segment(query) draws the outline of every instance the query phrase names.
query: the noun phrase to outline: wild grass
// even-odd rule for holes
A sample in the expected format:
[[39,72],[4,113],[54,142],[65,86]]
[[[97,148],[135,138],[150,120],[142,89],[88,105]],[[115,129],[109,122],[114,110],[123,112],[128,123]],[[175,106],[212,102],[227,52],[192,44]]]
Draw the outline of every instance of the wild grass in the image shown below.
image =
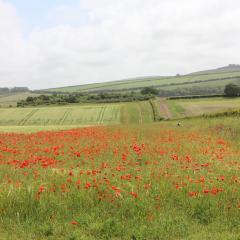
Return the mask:
[[183,120],[180,128],[175,121],[148,124],[125,125],[108,127],[87,128],[76,130],[30,134],[0,134],[0,209],[1,213],[0,222],[1,235],[2,239],[103,239],[190,239],[194,240],[201,239],[239,239],[240,235],[239,193],[239,154],[240,132],[239,119],[235,117],[205,119],[201,118]]

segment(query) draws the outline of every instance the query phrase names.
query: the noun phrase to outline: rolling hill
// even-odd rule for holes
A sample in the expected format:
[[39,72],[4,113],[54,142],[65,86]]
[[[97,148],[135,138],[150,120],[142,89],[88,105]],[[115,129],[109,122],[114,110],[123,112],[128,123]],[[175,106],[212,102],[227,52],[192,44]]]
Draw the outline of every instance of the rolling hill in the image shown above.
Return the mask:
[[224,89],[225,85],[229,83],[233,83],[240,84],[240,65],[233,65],[212,70],[208,70],[185,75],[170,76],[166,77],[161,76],[145,77],[130,79],[115,81],[100,83],[82,85],[48,89],[42,90],[38,92],[47,93],[53,93],[60,92],[64,93],[79,92],[89,92],[93,93],[102,92],[120,92],[139,91],[145,87],[154,87],[159,89],[162,96],[176,96],[196,94],[206,95],[211,94],[222,94]]
[[191,73],[194,74],[208,74],[217,73],[232,72],[239,72],[240,70],[240,65],[236,64],[228,64],[230,65],[214,69],[207,70]]

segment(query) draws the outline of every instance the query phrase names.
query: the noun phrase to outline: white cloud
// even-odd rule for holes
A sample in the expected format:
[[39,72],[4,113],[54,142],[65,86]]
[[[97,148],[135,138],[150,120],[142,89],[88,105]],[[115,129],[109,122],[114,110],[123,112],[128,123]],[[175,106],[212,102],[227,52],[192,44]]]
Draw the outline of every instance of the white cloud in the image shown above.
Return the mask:
[[0,0],[0,82],[4,85],[28,85],[34,88],[43,88],[111,80],[134,76],[176,74],[177,72],[184,73],[202,69],[220,66],[230,63],[240,63],[240,58],[237,54],[240,50],[240,3],[236,0],[204,0],[200,1],[186,0],[123,0],[119,1],[105,0],[82,0],[78,6],[58,6],[54,12],[49,13],[49,20],[53,23],[51,27],[33,29],[24,40],[21,36],[21,31],[14,7]]

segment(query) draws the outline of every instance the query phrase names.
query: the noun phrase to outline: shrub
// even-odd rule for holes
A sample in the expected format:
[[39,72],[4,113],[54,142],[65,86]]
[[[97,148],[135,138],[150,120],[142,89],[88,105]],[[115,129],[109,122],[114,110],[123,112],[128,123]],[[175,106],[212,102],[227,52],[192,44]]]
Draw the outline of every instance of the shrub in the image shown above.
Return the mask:
[[231,83],[232,84],[227,84],[224,90],[225,95],[228,97],[236,97],[240,96],[240,86],[239,86],[235,84]]

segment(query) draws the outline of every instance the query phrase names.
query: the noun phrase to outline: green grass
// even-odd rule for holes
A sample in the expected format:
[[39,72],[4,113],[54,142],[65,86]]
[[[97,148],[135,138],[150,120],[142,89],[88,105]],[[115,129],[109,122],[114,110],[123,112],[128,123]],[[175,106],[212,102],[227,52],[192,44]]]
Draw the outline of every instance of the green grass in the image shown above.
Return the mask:
[[167,105],[168,105],[170,112],[171,110],[172,116],[173,119],[180,118],[187,116],[186,114],[186,110],[181,106],[179,102],[175,101],[167,101]]
[[196,116],[204,114],[214,113],[228,110],[240,108],[240,98],[204,98],[202,99],[186,99],[170,100],[169,99],[168,104],[172,112],[173,112],[174,118],[178,118],[188,116]]
[[[45,126],[49,129],[64,129],[70,126],[77,126],[104,125],[127,124],[148,124],[158,120],[165,116],[163,110],[160,106],[159,98],[154,100],[148,101],[111,104],[88,104],[78,105],[38,107],[20,108],[0,108],[0,131],[11,131],[12,128],[25,131],[28,127],[33,129],[41,129]],[[195,116],[212,113],[225,111],[231,109],[236,109],[240,108],[240,98],[233,99],[223,98],[205,98],[203,99],[189,99],[167,100],[165,105],[168,107],[172,119]]]
[[65,129],[70,127],[96,125],[113,125],[122,123],[127,124],[135,124],[150,123],[154,122],[153,111],[152,107],[149,101],[137,102],[113,104],[107,104],[75,105],[52,107],[40,107],[18,108],[0,108],[0,131],[27,131],[27,129],[38,130],[44,129],[45,125],[47,130],[54,129]]
[[12,126],[16,125],[21,126],[36,126],[73,125],[92,125],[111,124],[115,124],[120,123],[121,104],[103,104],[101,105],[81,105],[62,107],[64,106],[58,107],[20,108],[4,108],[0,109],[0,126]]
[[37,126],[32,126],[28,125],[30,126],[0,126],[0,133],[31,133],[43,131],[53,131],[70,129],[77,128],[88,127],[91,125],[61,125]]
[[204,81],[200,83],[194,83],[179,85],[168,86],[164,86],[160,87],[160,89],[167,90],[175,90],[181,88],[193,88],[191,87],[211,88],[215,89],[218,88],[222,90],[222,93],[227,84],[232,83],[238,84],[240,83],[240,79],[227,79],[229,80],[224,80],[208,81]]
[[124,124],[135,124],[152,123],[154,120],[153,111],[151,105],[149,101],[145,101],[147,102],[134,102],[125,104],[124,103],[122,107],[121,118],[121,122]]

